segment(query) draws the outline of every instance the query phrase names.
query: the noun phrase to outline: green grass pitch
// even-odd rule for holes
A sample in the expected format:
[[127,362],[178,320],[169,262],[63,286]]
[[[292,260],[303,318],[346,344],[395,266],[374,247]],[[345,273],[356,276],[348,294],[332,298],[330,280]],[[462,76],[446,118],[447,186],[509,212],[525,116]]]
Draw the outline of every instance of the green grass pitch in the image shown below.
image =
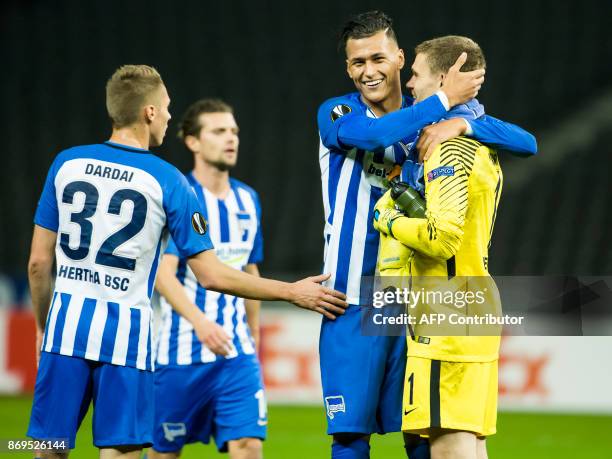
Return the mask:
[[[498,420],[498,434],[489,439],[489,458],[494,459],[612,459],[612,416],[569,415],[518,413],[500,413]],[[318,407],[288,406],[274,406],[269,407],[269,436],[264,445],[265,459],[312,459],[329,457],[329,439],[325,434],[325,420],[323,410]],[[31,401],[30,397],[0,397],[0,439],[23,438],[26,431]],[[400,434],[374,436],[372,443],[372,459],[405,459]],[[92,445],[90,412],[83,424],[77,439],[77,448],[71,457],[87,459],[98,458],[96,448]],[[185,448],[182,459],[229,457],[217,453],[213,446],[191,445]],[[31,458],[31,453],[0,453],[0,457]]]

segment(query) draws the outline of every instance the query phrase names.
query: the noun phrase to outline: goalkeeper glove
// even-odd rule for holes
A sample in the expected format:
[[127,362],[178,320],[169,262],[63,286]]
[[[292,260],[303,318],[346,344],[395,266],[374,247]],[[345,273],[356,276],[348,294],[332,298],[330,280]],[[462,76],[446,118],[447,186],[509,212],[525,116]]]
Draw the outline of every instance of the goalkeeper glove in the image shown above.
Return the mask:
[[374,219],[373,224],[375,229],[380,232],[393,237],[392,228],[393,221],[405,215],[403,213],[395,208],[395,203],[391,196],[391,191],[389,190],[378,200],[374,208]]

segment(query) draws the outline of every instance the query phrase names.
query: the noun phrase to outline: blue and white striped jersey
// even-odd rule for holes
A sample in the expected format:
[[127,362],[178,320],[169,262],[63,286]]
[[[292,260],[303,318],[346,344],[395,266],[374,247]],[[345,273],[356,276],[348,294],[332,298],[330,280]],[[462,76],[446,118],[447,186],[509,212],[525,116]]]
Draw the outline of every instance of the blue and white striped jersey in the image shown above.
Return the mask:
[[421,128],[445,118],[458,117],[469,119],[473,138],[483,143],[520,153],[535,154],[537,147],[533,136],[517,126],[483,115],[485,109],[474,100],[448,111],[442,96],[436,94],[414,105],[412,98],[404,97],[402,109],[378,118],[362,100],[358,92],[327,100],[319,107],[318,122],[320,138],[319,159],[321,171],[325,220],[324,237],[325,243],[323,272],[332,274],[326,285],[346,293],[348,304],[359,305],[362,276],[374,276],[380,234],[372,227],[373,207],[385,190],[383,181],[397,165],[403,164]]
[[[261,230],[261,210],[258,195],[253,189],[235,179],[230,179],[230,191],[226,199],[219,199],[197,182],[193,175],[189,173],[187,177],[203,206],[206,218],[210,225],[210,236],[215,246],[215,251],[220,260],[236,269],[242,270],[248,264],[261,262],[263,258],[263,242]],[[193,273],[186,263],[186,259],[177,252],[171,240],[166,252],[180,257],[177,275],[179,280],[185,287],[188,296],[206,315],[208,319],[221,325],[232,339],[231,353],[226,358],[233,358],[240,354],[251,354],[255,352],[254,344],[247,325],[244,299],[230,295],[207,290],[198,283]],[[162,321],[157,351],[157,364],[162,365],[188,365],[194,363],[214,362],[219,357],[199,341],[190,323],[184,318],[173,310],[169,303],[162,297]]]
[[[348,120],[358,114],[372,119],[376,118],[373,112],[362,102],[358,93],[353,93],[346,96],[332,99],[324,103],[319,110],[319,131],[321,140],[319,152],[325,219],[324,237],[325,241],[323,273],[332,273],[326,284],[330,287],[346,293],[348,303],[355,305],[360,304],[360,289],[362,277],[374,275],[379,243],[379,236],[372,224],[374,206],[385,190],[383,181],[393,169],[394,165],[403,163],[408,152],[409,144],[415,138],[407,138],[388,147],[373,146],[372,151],[342,145],[333,131],[337,130],[339,124]],[[441,102],[438,119],[446,112]]]
[[154,369],[151,348],[152,309],[150,303],[159,259],[170,234],[183,256],[187,257],[212,248],[205,221],[195,193],[178,169],[145,150],[107,142],[102,144],[75,147],[61,152],[50,168],[34,219],[35,224],[58,233],[56,248],[56,279],[52,302],[47,319],[42,350],[49,352],[148,370]]

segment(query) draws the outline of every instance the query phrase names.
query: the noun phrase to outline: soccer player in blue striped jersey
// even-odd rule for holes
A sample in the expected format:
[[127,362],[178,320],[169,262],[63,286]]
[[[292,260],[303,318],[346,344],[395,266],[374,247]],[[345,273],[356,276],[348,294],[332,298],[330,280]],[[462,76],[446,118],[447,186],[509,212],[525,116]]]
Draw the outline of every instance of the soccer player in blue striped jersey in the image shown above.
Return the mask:
[[[256,353],[259,331],[259,314],[260,302],[207,290],[198,283],[184,258],[171,243],[161,261],[156,287],[162,295],[162,320],[155,376],[155,430],[153,451],[149,455],[150,459],[168,459],[178,457],[184,445],[198,441],[208,443],[213,435],[219,451],[228,451],[232,459],[257,459],[261,457],[262,441],[266,435],[267,416],[261,372]],[[261,210],[258,195],[252,188],[231,177],[228,172],[236,165],[239,145],[238,129],[231,106],[220,100],[204,99],[191,104],[183,117],[179,136],[193,156],[195,168],[186,176],[197,195],[210,225],[210,236],[220,260],[237,269],[259,276],[257,264],[263,260],[263,243],[261,229]]]
[[[385,180],[395,167],[403,163],[421,129],[434,122],[444,127],[448,136],[470,135],[482,142],[525,154],[535,154],[536,148],[534,136],[515,126],[492,118],[482,119],[479,104],[473,100],[484,80],[484,70],[459,72],[468,55],[462,54],[445,76],[441,89],[430,97],[416,104],[401,92],[400,71],[405,64],[403,51],[399,49],[390,18],[383,13],[376,11],[357,15],[345,24],[340,41],[346,53],[347,72],[359,91],[325,101],[318,111],[318,124],[321,143],[319,152],[325,216],[324,272],[332,273],[327,285],[346,293],[350,306],[339,321],[322,321],[320,343],[320,355],[324,402],[328,419],[328,434],[333,435],[332,458],[369,458],[369,434],[400,431],[403,382],[406,354],[405,340],[401,337],[365,336],[361,334],[359,304],[371,304],[361,300],[362,277],[374,275],[380,238],[371,223],[374,205],[385,190]],[[428,448],[425,444],[420,450],[428,456]],[[413,450],[409,457],[420,457]],[[407,452],[413,444],[407,441]],[[439,121],[458,116],[462,118]]]
[[[39,363],[28,436],[38,440],[63,439],[71,449],[81,422],[93,400],[93,438],[102,458],[137,458],[143,446],[151,444],[153,435],[153,365],[151,349],[151,297],[160,256],[170,234],[181,256],[190,258],[188,262],[198,281],[210,289],[252,298],[289,300],[300,306],[329,315],[342,312],[342,295],[318,284],[327,276],[318,276],[290,284],[256,277],[227,266],[216,257],[201,206],[185,177],[174,167],[153,155],[147,148],[161,145],[170,118],[168,93],[158,72],[150,66],[127,65],[118,69],[108,81],[106,89],[107,110],[114,126],[110,140],[104,143],[71,148],[58,154],[50,168],[37,209],[28,270],[32,300],[36,320]],[[69,451],[45,451],[37,452],[43,458],[67,457]],[[54,287],[52,272],[54,260],[57,265]]]

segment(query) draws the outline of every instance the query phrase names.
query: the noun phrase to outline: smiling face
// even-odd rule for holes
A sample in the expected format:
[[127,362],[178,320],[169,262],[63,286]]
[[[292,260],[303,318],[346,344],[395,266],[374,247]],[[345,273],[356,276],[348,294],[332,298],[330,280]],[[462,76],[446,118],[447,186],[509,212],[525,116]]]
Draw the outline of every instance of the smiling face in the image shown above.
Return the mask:
[[370,105],[381,105],[388,99],[401,96],[400,71],[404,65],[404,54],[394,39],[388,36],[385,30],[380,31],[368,37],[356,39],[350,39],[346,42],[347,72],[366,103]]
[[203,113],[199,115],[199,123],[201,127],[198,136],[189,136],[186,138],[187,144],[194,154],[198,158],[222,171],[226,171],[234,167],[237,161],[239,140],[238,135],[238,128],[232,112],[214,112],[212,113]]

